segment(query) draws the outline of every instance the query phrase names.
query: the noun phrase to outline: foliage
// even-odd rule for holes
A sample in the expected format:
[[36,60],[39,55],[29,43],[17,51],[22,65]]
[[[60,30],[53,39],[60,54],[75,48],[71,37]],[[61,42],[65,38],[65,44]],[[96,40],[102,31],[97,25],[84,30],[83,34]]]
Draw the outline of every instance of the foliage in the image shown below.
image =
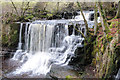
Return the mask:
[[66,80],[73,80],[71,78],[73,77],[69,75],[67,77],[66,75]]
[[116,27],[114,28],[117,28],[119,23],[117,22],[119,21],[113,21],[112,23],[111,21],[110,28]]
[[83,13],[81,6],[79,2],[77,2],[78,7],[79,7],[84,20],[85,25],[86,29],[86,33],[88,36],[89,33],[88,24]]
[[28,19],[33,20],[31,19],[35,16],[31,15],[26,15],[25,18],[25,20],[30,20]]
[[[114,51],[116,51],[114,46],[115,46],[118,41],[117,40],[117,36],[114,36],[114,39],[113,36],[107,34],[106,37],[109,43],[106,43],[105,40],[104,36],[99,36],[101,35],[97,36],[96,41],[95,45],[94,43],[94,48],[92,54],[93,58],[94,57],[92,61],[93,66],[96,66],[97,71],[96,76],[100,78],[110,78],[111,75],[115,74],[116,70],[117,65],[118,66],[116,62],[116,61],[120,59],[116,59],[117,55],[116,57],[117,53]],[[115,43],[112,43],[113,42]]]
[[[5,29],[3,29],[1,37],[2,37],[2,46],[5,47],[12,48],[16,48],[18,43],[18,32],[19,24],[18,24],[12,23],[14,24],[6,25],[6,24],[3,26]],[[7,33],[5,30],[6,28],[9,29],[10,27],[10,29]]]
[[49,17],[53,16],[53,14],[48,13],[47,16]]

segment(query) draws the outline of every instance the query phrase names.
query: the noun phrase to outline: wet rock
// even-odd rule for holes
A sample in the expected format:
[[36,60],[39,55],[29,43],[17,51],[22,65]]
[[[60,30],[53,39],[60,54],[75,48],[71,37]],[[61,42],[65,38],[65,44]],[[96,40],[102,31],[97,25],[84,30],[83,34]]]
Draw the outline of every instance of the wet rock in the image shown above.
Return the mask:
[[60,78],[66,78],[67,76],[71,76],[73,78],[79,78],[79,76],[78,72],[74,70],[74,69],[69,66],[64,66],[54,65],[51,69],[50,74],[49,72],[50,77],[55,79]]
[[84,62],[85,58],[84,47],[80,47],[75,50],[75,55],[74,55],[69,63],[69,65],[77,66],[78,64],[81,65],[86,64]]
[[12,58],[13,54],[14,54],[15,50],[4,48],[3,48],[1,52],[3,54],[1,55],[3,58],[3,60],[7,59]]
[[[18,62],[20,61],[14,61],[11,59],[6,60],[2,61],[2,65],[3,77],[8,77],[7,74],[8,73],[14,71],[16,71],[14,70],[22,64]],[[12,76],[13,76],[13,75],[12,74]]]
[[120,79],[120,70],[119,68],[117,75],[116,74],[116,79],[114,80]]

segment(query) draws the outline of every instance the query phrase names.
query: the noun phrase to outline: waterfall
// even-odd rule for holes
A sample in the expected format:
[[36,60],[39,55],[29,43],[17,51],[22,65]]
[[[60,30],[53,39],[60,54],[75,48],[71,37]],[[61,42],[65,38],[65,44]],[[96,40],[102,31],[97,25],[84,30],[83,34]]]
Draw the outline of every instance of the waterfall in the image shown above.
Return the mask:
[[20,50],[22,46],[21,36],[22,32],[23,23],[21,23],[20,26],[19,38],[18,50],[19,49]]
[[22,46],[22,33],[23,23],[20,24],[19,37],[18,50],[16,51],[12,59],[16,60],[19,59],[20,54],[22,53],[22,48],[21,50]]
[[120,70],[119,68],[117,75],[116,74],[115,80],[119,80],[120,78]]
[[[68,30],[69,24],[71,22],[63,20],[53,20],[49,21],[49,20],[47,21],[37,21],[33,22],[28,26],[29,23],[26,23],[25,30],[25,35],[24,39],[25,43],[23,44],[25,49],[22,49],[20,45],[18,49],[14,55],[13,60],[18,60],[23,63],[22,66],[21,66],[14,71],[13,74],[21,74],[28,73],[36,75],[44,74],[45,75],[49,72],[53,64],[60,65],[60,66],[64,66],[68,65],[69,62],[74,55],[74,53],[77,48],[82,46],[81,42],[85,39],[80,36],[82,35],[77,35],[76,36],[75,31],[74,27],[73,30],[72,35],[69,35],[69,28]],[[22,26],[23,24],[21,23],[20,29],[19,44],[23,42],[21,42]],[[79,28],[83,27],[85,26],[79,25]],[[75,24],[74,26],[76,26]],[[79,30],[81,29],[77,29]]]
[[31,23],[27,22],[29,23],[26,23],[25,30],[25,39],[24,37],[25,41],[24,39],[25,43],[25,47],[24,45],[25,49],[27,49],[27,41],[28,35],[27,37],[28,31],[28,25]]

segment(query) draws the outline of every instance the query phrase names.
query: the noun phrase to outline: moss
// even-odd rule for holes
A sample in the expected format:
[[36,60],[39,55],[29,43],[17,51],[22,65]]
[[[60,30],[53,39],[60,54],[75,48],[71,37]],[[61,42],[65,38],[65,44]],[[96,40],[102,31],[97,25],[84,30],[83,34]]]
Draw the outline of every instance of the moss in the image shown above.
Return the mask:
[[48,13],[47,16],[49,17],[53,16],[53,14]]
[[92,56],[95,57],[96,53],[100,50],[97,48],[95,46],[92,52]]
[[[16,48],[18,43],[18,38],[19,34],[18,36],[19,26],[21,24],[12,23],[9,25],[4,25],[3,27],[2,36],[1,34],[2,40],[2,46],[5,47],[12,48]],[[9,31],[9,29],[10,29],[10,30]]]
[[114,38],[110,35],[108,34],[107,34],[106,37],[109,42]]
[[[116,54],[114,46],[115,43],[116,45],[116,43],[115,39],[116,41],[116,37],[115,37],[112,39],[112,42],[111,41],[110,42],[109,40],[110,44],[105,44],[105,42],[103,42],[103,43],[108,46],[102,46],[101,49],[104,49],[103,47],[105,47],[105,48],[104,52],[102,53],[105,53],[101,55],[103,56],[96,56],[96,61],[100,63],[98,63],[96,64],[101,66],[100,67],[96,69],[99,69],[96,71],[100,71],[96,73],[99,74],[99,77],[106,78],[111,78],[112,76],[113,75],[114,75],[116,71],[115,71],[117,66],[116,63],[117,59],[118,61]],[[114,41],[114,43],[112,43],[113,42]]]
[[115,21],[110,24],[110,28],[114,28],[113,27],[117,28],[118,26],[118,21]]
[[10,41],[8,45],[8,47],[12,47],[13,48],[17,47],[18,42],[19,38],[18,40],[19,34],[18,30],[19,32],[19,28],[20,24],[19,24],[14,23],[10,25],[11,29],[10,34]]
[[92,63],[93,54],[92,56],[93,52],[92,54],[93,51],[96,37],[97,36],[89,35],[90,36],[86,38],[87,42],[84,43],[84,52],[86,56],[85,59],[85,64],[87,65],[91,63]]
[[[110,75],[114,75],[114,71],[116,69],[116,64],[114,62],[115,61],[115,56],[116,54],[111,54],[111,55],[108,55],[108,62],[106,66],[106,73],[105,73],[105,78],[109,78],[110,77]],[[109,53],[110,54],[110,53]]]
[[47,18],[49,16],[45,15],[40,15],[41,18]]
[[105,53],[104,52],[104,46],[101,47],[101,52]]
[[67,78],[64,80],[74,80],[71,78],[73,77],[69,75],[65,77]]
[[11,23],[10,26],[11,30],[19,30],[19,28],[20,24],[15,23]]
[[97,59],[95,60],[100,61],[99,57],[99,56],[95,58]]
[[31,15],[27,15],[27,17],[26,15],[24,19],[26,20],[30,19],[30,20],[35,16]]
[[18,42],[18,31],[16,30],[14,30],[13,33],[11,33],[10,41],[8,45],[8,47],[14,47],[15,45],[15,48]]
[[94,66],[95,68],[96,64],[96,59],[94,57],[92,60],[92,66]]
[[4,34],[1,35],[2,39],[2,45],[3,47],[8,45],[8,36]]

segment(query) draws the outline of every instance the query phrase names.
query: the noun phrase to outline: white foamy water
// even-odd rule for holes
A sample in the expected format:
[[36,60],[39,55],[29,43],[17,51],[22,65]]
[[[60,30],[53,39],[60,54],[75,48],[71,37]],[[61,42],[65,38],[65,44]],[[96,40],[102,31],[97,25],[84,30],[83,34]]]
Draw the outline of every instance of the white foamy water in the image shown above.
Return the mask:
[[[96,12],[92,11],[83,11],[83,13],[85,17],[86,21],[87,20],[89,28],[93,28],[94,24],[94,13]],[[82,15],[81,12],[81,11],[76,12],[80,15],[75,16],[75,19],[80,21],[83,20],[84,20]],[[98,14],[97,22],[100,23],[100,18]],[[99,12],[98,13],[99,15]]]
[[115,80],[119,80],[120,78],[120,70],[119,68],[117,75],[116,74]]
[[[30,75],[38,75],[42,74],[46,75],[50,70],[53,64],[58,64],[56,65],[64,66],[68,65],[69,62],[74,55],[74,53],[77,48],[78,47],[82,47],[83,45],[81,44],[84,39],[84,38],[81,37],[81,35],[77,35],[75,34],[75,30],[76,29],[72,28],[72,33],[70,36],[69,32],[70,34],[69,26],[71,23],[71,21],[67,20],[48,20],[44,21],[37,21],[33,22],[28,26],[29,23],[26,24],[25,30],[24,34],[25,34],[24,44],[23,44],[24,48],[20,48],[23,46],[20,46],[14,55],[13,60],[20,60],[18,61],[22,62],[22,66],[21,66],[14,71],[15,72],[9,73],[15,75],[21,74],[21,75],[26,73],[30,73]],[[21,24],[20,29],[19,43],[23,43],[21,41],[22,27],[23,24]],[[80,28],[77,30],[81,30],[84,28],[85,30],[85,27],[82,22],[78,27]],[[73,20],[72,22],[76,22],[76,24],[79,24],[81,23],[79,22]],[[83,33],[86,34],[86,32]],[[76,26],[75,24],[74,26]]]
[[23,23],[20,24],[19,37],[18,50],[16,51],[12,59],[17,60],[20,58],[22,51],[21,47],[22,49],[22,41],[21,36],[22,38],[22,33]]
[[21,37],[23,24],[22,22],[20,25],[20,28],[19,39],[18,49],[21,49],[22,45],[22,42]]
[[42,74],[46,74],[50,71],[51,65],[49,59],[50,61],[50,56],[52,56],[48,54],[50,53],[41,52],[37,52],[29,58],[23,65],[14,72],[12,73],[17,74],[23,74],[29,72],[31,72],[31,74],[38,75]]

